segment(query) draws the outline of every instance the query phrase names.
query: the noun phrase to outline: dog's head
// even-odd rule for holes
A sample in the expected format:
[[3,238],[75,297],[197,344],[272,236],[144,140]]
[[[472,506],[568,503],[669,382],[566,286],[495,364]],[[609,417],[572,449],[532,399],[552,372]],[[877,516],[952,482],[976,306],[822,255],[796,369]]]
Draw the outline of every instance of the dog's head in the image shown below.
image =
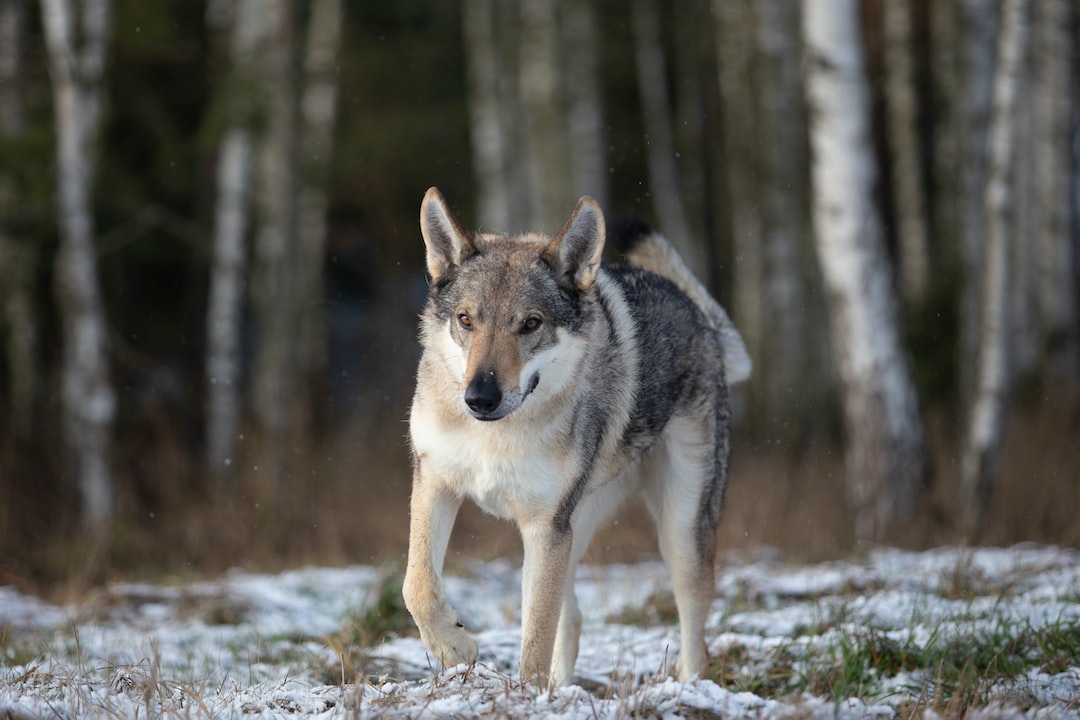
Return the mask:
[[588,297],[598,274],[605,236],[603,214],[596,200],[583,196],[561,231],[554,238],[535,233],[516,236],[468,232],[461,226],[436,188],[430,188],[422,201],[420,222],[432,288],[425,316],[425,351],[436,350],[457,377],[458,389],[466,411],[478,420],[497,421],[518,409],[530,395],[553,395],[568,381],[582,350],[579,332],[588,309]]

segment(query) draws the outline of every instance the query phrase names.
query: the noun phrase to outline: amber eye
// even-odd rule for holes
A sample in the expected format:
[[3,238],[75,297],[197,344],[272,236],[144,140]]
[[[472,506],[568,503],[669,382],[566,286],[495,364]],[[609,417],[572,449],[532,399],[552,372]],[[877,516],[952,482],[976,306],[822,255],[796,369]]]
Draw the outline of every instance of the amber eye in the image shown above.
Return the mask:
[[462,312],[457,315],[457,319],[460,326],[466,329],[472,329],[473,325],[473,322],[470,316],[466,313]]
[[522,334],[528,334],[537,330],[542,325],[542,319],[536,316],[530,316],[523,322],[521,330]]

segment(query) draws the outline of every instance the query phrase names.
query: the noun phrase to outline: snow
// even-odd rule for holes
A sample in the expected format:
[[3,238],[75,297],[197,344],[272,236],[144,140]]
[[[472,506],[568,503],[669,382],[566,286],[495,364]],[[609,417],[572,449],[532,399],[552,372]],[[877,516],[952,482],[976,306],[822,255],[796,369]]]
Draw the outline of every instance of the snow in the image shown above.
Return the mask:
[[[275,575],[232,573],[220,579],[179,586],[138,583],[115,583],[71,605],[59,607],[0,586],[0,717],[239,717],[243,716],[378,717],[677,717],[682,716],[887,718],[915,703],[933,680],[912,669],[878,678],[855,697],[826,697],[798,687],[750,692],[731,677],[749,677],[783,659],[811,673],[845,640],[873,633],[917,649],[944,638],[999,631],[1080,626],[1080,553],[1065,549],[1025,545],[1008,548],[943,548],[919,553],[879,547],[860,560],[795,566],[773,557],[729,557],[723,561],[709,623],[710,654],[737,666],[724,687],[708,679],[677,683],[669,676],[678,648],[678,630],[662,610],[671,589],[662,563],[581,567],[576,582],[585,624],[574,684],[547,692],[520,682],[515,674],[520,636],[520,570],[506,561],[467,565],[464,573],[447,578],[448,593],[480,644],[478,665],[440,669],[416,637],[395,637],[348,660],[338,639],[377,599],[383,572],[374,567],[306,568]],[[1080,658],[1071,657],[1062,668],[1032,667],[1008,679],[988,682],[976,718],[1080,718]]]

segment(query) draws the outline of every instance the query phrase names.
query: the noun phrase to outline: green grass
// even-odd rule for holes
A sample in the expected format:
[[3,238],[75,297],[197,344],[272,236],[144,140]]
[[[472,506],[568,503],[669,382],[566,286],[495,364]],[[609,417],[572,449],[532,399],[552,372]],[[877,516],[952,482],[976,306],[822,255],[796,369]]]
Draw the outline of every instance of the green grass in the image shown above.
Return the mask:
[[339,658],[340,664],[335,667],[327,667],[319,674],[322,680],[328,684],[346,683],[368,675],[372,669],[371,659],[367,651],[394,637],[417,635],[418,631],[404,603],[402,592],[404,572],[399,563],[386,565],[382,570],[380,580],[371,592],[372,601],[364,603],[364,608],[346,619],[340,631],[324,639]]
[[40,658],[40,653],[34,642],[14,638],[11,629],[6,626],[0,626],[0,666],[28,666]]
[[1041,628],[1000,618],[982,630],[938,628],[923,645],[916,641],[914,632],[889,632],[876,628],[856,628],[849,622],[838,621],[847,614],[839,608],[837,618],[828,618],[814,628],[804,628],[789,641],[763,652],[736,641],[713,653],[708,677],[726,687],[778,699],[792,699],[805,691],[837,702],[854,696],[872,704],[897,691],[889,681],[899,676],[910,678],[905,688],[914,699],[902,705],[904,717],[926,708],[953,716],[993,700],[1011,683],[1032,672],[1061,673],[1074,666],[1080,654],[1080,622],[1064,618]]

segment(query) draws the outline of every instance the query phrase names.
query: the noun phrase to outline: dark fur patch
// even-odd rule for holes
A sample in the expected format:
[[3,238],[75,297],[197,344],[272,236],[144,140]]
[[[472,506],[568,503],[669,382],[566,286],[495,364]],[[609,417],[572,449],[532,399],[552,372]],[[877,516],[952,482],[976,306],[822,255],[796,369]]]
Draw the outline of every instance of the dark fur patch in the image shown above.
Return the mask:
[[[645,451],[662,431],[677,406],[701,391],[708,379],[700,376],[702,369],[697,359],[720,354],[719,341],[704,315],[672,282],[663,277],[634,268],[615,267],[608,269],[609,274],[619,285],[634,317],[638,346],[649,350],[642,353],[637,400],[623,438],[623,446],[637,452]],[[709,346],[703,350],[696,346],[703,343]]]
[[627,256],[636,246],[653,235],[654,231],[647,223],[635,217],[626,215],[620,215],[609,221],[607,233],[608,237],[608,244],[623,257]]

